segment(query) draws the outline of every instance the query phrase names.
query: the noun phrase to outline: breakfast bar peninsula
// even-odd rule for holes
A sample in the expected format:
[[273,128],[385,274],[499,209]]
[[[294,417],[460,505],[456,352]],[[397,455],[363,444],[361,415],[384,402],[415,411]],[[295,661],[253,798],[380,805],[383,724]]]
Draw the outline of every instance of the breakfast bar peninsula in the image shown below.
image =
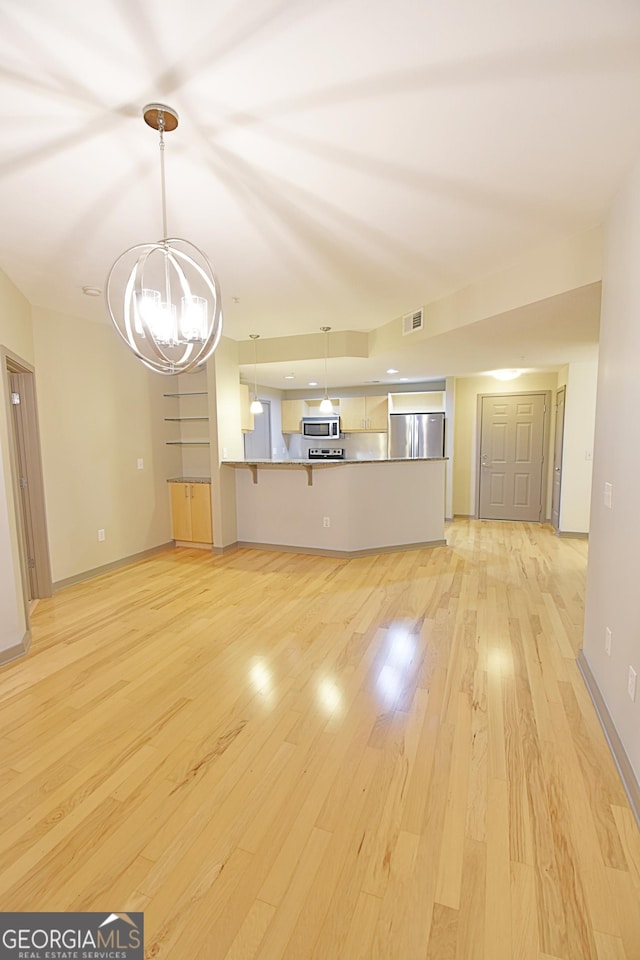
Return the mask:
[[238,546],[345,557],[361,556],[374,553],[444,545],[445,493],[446,458],[421,459],[347,460],[324,462],[304,460],[257,460],[223,461],[223,469],[235,470]]

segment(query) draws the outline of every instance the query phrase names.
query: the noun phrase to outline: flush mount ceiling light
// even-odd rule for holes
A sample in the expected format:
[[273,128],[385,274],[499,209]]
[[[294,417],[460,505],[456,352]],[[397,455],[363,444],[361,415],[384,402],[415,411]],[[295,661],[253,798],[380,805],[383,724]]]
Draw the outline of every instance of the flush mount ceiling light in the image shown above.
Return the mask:
[[254,390],[253,399],[250,405],[250,412],[253,414],[261,414],[263,411],[263,406],[257,395],[257,341],[260,335],[256,334],[251,334],[250,337],[254,343]]
[[497,379],[504,381],[512,380],[517,378],[521,375],[521,371],[518,369],[505,369],[501,370],[492,371],[490,375]]
[[333,413],[332,403],[328,397],[327,376],[328,341],[328,334],[331,328],[327,326],[324,326],[319,329],[324,333],[325,347],[324,367],[325,373],[325,379],[324,377],[325,386],[324,397],[320,404],[319,409],[322,414]]
[[162,104],[152,103],[144,107],[143,116],[146,123],[159,132],[160,166],[163,240],[151,243],[137,244],[120,255],[111,268],[106,285],[106,299],[110,316],[120,336],[140,360],[154,372],[171,375],[187,372],[206,361],[217,347],[222,331],[221,295],[216,277],[204,253],[191,242],[178,238],[168,238],[166,208],[164,156],[164,133],[175,130],[178,125],[178,115],[172,108]]

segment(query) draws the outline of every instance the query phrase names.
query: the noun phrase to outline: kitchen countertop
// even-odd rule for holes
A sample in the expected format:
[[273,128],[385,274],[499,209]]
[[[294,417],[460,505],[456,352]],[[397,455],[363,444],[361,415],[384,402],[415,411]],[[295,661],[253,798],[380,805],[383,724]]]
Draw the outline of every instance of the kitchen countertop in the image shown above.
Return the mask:
[[221,463],[232,466],[255,465],[299,465],[306,466],[329,465],[348,465],[364,463],[379,463],[410,462],[439,461],[449,459],[444,457],[435,458],[372,458],[344,459],[306,459],[302,458],[280,459],[265,459],[255,458],[240,460],[223,460]]
[[166,481],[169,483],[176,483],[207,484],[211,483],[211,477],[177,477],[175,478],[171,478]]

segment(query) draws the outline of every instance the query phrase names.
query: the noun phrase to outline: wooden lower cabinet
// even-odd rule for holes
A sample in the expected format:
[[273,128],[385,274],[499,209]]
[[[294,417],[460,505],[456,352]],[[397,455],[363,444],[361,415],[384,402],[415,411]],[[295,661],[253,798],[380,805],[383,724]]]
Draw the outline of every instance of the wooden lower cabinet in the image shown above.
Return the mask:
[[209,544],[213,543],[211,505],[211,487],[209,483],[171,482],[172,536],[177,541]]

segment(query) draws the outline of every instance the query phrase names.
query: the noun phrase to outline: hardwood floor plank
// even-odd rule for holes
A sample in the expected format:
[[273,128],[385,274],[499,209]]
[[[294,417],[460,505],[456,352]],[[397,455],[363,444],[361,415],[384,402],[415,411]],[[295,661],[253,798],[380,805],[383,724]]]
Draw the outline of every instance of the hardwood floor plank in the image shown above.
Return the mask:
[[426,960],[456,960],[457,955],[458,933],[459,911],[455,909],[436,903],[433,908],[433,914],[430,931]]
[[512,956],[514,960],[537,960],[540,955],[538,947],[539,943],[538,933],[535,868],[527,864],[511,862],[511,894],[510,898],[511,914],[511,922],[510,927]]
[[435,898],[438,903],[458,910],[460,904],[465,841],[466,812],[471,746],[470,740],[471,720],[471,712],[467,696],[460,692],[457,696],[457,708],[450,780],[443,830],[442,847],[438,870]]
[[[486,887],[486,901],[478,906],[484,918],[482,930],[484,942],[481,956],[491,957],[495,960],[513,960],[511,921],[511,877],[510,842],[511,830],[505,830],[505,825],[510,819],[508,784],[504,781],[491,779],[488,788],[488,808],[487,839],[484,851],[486,880],[482,877],[482,885]],[[491,850],[491,857],[486,856],[486,850]]]

